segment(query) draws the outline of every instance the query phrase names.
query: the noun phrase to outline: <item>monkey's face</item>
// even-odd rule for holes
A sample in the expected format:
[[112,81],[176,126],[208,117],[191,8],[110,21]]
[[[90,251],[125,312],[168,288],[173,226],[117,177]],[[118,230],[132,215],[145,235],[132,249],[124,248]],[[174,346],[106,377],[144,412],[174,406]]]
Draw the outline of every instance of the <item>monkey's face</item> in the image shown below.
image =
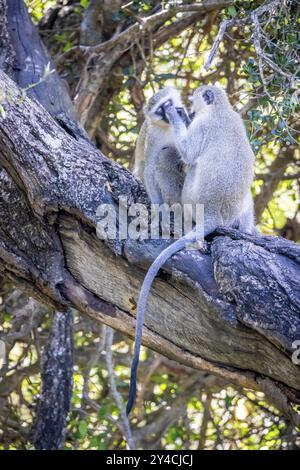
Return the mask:
[[190,119],[182,103],[181,98],[178,91],[170,87],[160,91],[151,98],[148,103],[144,110],[146,116],[151,119],[152,123],[153,123],[162,127],[169,127],[169,121],[165,109],[171,106],[174,106],[178,114],[184,122],[187,127],[190,123]]
[[144,114],[146,118],[150,120],[153,124],[162,127],[168,127],[169,123],[167,118],[163,107],[162,104],[158,103],[158,104],[152,107],[149,106],[149,104],[144,107]]
[[173,106],[173,101],[171,98],[162,103],[156,108],[155,112],[156,118],[157,116],[159,120],[160,119],[165,123],[169,124],[169,120],[166,114],[165,109],[171,106]]
[[175,107],[176,110],[179,116],[185,124],[187,126],[191,123],[190,119],[184,107],[182,106],[174,106],[173,100],[171,99],[170,99],[163,103],[162,103],[156,111],[156,115],[160,117],[164,122],[169,124],[169,120],[167,114],[166,109],[170,107]]
[[193,94],[192,99],[193,104],[192,109],[196,114],[206,109],[210,109],[214,107],[214,108],[222,106],[228,106],[229,102],[225,91],[220,86],[216,85],[206,85],[198,88]]
[[215,101],[215,92],[214,87],[206,86],[200,86],[194,93],[192,97],[192,112],[197,113],[201,112],[202,111],[206,108],[211,106],[214,105]]
[[167,108],[173,107],[176,109],[177,113],[181,119],[184,123],[186,127],[188,127],[191,121],[190,117],[180,102],[181,106],[174,106],[173,100],[172,99],[168,99],[159,106],[156,108],[155,113],[154,120],[152,117],[152,120],[156,122],[156,124],[163,126],[168,125],[169,125],[169,120],[166,112]]

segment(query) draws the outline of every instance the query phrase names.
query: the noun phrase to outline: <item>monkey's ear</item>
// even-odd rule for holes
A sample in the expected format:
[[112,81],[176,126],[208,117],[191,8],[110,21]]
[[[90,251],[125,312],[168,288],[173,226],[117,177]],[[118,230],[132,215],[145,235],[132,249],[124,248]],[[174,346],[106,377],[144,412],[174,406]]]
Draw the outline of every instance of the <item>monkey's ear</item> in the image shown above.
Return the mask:
[[203,98],[207,105],[209,105],[213,103],[214,101],[214,94],[211,90],[207,90],[202,94]]

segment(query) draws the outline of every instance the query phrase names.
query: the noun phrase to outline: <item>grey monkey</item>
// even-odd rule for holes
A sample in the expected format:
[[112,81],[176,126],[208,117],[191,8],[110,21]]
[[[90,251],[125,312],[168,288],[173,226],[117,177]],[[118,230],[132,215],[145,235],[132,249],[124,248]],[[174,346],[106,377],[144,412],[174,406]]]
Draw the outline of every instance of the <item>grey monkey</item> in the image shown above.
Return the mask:
[[204,204],[204,235],[209,234],[217,225],[229,226],[238,220],[240,230],[252,233],[254,229],[253,202],[250,190],[254,174],[254,155],[247,137],[243,122],[239,114],[235,112],[231,106],[225,91],[221,87],[215,86],[203,86],[197,89],[193,96],[193,105],[195,117],[188,130],[182,127],[172,109],[166,111],[173,127],[175,144],[183,160],[188,166],[186,177],[182,193],[182,203],[194,205],[198,203]]
[[180,202],[182,189],[185,175],[183,169],[183,164],[173,142],[173,133],[169,122],[164,110],[163,104],[168,103],[173,107],[185,128],[190,122],[189,117],[183,105],[180,95],[176,89],[167,87],[152,96],[144,109],[145,119],[143,124],[136,144],[135,155],[135,161],[133,173],[144,181],[145,187],[150,199],[153,204],[161,204],[166,203],[170,205]]
[[[197,204],[204,204],[204,237],[215,230],[217,226],[231,226],[237,222],[241,230],[254,232],[253,204],[250,190],[254,174],[254,155],[248,140],[242,119],[232,108],[224,90],[216,86],[202,86],[195,91],[193,98],[194,118],[187,130],[172,104],[168,103],[164,104],[164,110],[173,130],[173,140],[183,161],[187,165],[186,176],[183,187],[181,200],[182,204],[190,204],[192,208]],[[199,236],[196,228],[174,242],[159,254],[149,269],[143,283],[138,302],[134,357],[131,368],[131,378],[129,396],[126,411],[129,415],[134,403],[136,391],[136,381],[145,311],[148,295],[153,281],[160,268],[164,265],[167,259],[190,243],[198,242]]]

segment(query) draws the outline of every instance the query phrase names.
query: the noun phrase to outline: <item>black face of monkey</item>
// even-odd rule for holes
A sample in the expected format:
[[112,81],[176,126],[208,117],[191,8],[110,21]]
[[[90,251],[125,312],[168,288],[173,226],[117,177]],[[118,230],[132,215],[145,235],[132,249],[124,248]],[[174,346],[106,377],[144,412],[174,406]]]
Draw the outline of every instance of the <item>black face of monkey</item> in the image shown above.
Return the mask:
[[167,123],[169,123],[169,121],[166,114],[165,109],[171,106],[173,106],[173,101],[170,99],[159,106],[155,112],[155,114],[165,121]]
[[203,98],[207,105],[209,105],[213,103],[214,101],[214,95],[213,91],[209,90],[207,90],[202,94]]
[[[161,118],[167,123],[169,123],[169,120],[166,114],[166,109],[174,105],[172,99],[169,99],[160,106],[158,108],[155,112],[155,114]],[[185,124],[187,126],[189,125],[191,121],[188,115],[183,107],[177,107],[175,108],[178,114]]]

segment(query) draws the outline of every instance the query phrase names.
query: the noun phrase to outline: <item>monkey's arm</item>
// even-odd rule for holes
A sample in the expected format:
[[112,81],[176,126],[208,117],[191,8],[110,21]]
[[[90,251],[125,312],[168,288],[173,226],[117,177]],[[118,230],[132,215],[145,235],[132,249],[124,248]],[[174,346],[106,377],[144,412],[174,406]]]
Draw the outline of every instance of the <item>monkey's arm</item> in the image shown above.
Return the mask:
[[146,191],[150,200],[152,204],[156,204],[160,205],[164,203],[164,201],[162,197],[161,191],[158,185],[151,174],[150,177],[147,175],[147,171],[145,171],[144,176],[144,181],[146,189]]
[[152,204],[163,204],[163,200],[160,187],[157,181],[157,177],[155,168],[157,164],[155,160],[153,161],[150,156],[145,163],[143,175],[143,180],[145,185],[146,191],[150,199]]
[[201,149],[203,145],[203,136],[199,128],[197,133],[188,131],[184,123],[178,114],[175,107],[171,105],[165,107],[165,112],[168,118],[173,131],[173,134],[175,146],[183,162],[190,165],[194,163],[199,157],[201,153]]
[[177,150],[181,158],[185,163],[189,163],[187,160],[187,129],[182,119],[178,114],[175,107],[172,105],[165,105],[165,112],[173,131],[174,143]]

